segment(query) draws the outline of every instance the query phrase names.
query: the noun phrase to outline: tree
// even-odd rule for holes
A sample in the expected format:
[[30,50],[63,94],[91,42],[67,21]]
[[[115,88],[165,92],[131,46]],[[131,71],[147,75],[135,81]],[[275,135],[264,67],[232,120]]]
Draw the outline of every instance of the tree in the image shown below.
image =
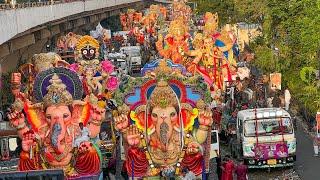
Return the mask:
[[[277,70],[283,74],[283,85],[288,85],[294,95],[300,102],[304,104],[314,113],[318,110],[314,103],[320,96],[320,92],[314,90],[317,90],[318,80],[313,83],[306,83],[301,80],[299,73],[304,67],[312,67],[316,69],[320,69],[320,35],[319,31],[320,27],[320,0],[228,0],[223,2],[218,0],[212,1],[204,1],[198,0],[198,11],[203,12],[208,11],[220,13],[218,18],[222,18],[221,23],[226,23],[224,16],[234,15],[231,19],[232,22],[238,22],[257,23],[262,26],[263,36],[259,38],[254,42],[250,44],[250,48],[256,53],[255,65],[260,68],[263,72],[269,73]],[[279,54],[274,52],[275,47],[279,48]],[[232,13],[228,10],[230,5],[233,5]],[[275,66],[278,62],[279,66]]]

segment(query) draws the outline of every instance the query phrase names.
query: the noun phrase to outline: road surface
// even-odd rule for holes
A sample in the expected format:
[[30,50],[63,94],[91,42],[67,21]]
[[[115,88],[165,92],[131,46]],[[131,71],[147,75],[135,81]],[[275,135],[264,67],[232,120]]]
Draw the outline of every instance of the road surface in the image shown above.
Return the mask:
[[316,180],[320,179],[320,157],[314,157],[313,154],[314,154],[313,149],[313,142],[312,138],[305,130],[300,118],[297,122],[296,139],[297,137],[297,160],[295,165],[295,169],[298,173],[301,179],[304,180]]

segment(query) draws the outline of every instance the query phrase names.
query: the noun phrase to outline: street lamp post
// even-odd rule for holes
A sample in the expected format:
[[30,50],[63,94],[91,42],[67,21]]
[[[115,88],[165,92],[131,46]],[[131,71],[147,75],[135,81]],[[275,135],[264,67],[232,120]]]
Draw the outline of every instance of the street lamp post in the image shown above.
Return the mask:
[[274,65],[276,73],[277,72],[281,71],[279,70],[281,69],[277,67],[279,67],[279,48],[278,48],[273,45],[271,45],[271,48],[273,53],[273,57],[276,57],[274,59],[275,61]]
[[281,70],[279,66],[279,48],[275,47],[274,47],[273,51],[274,49],[274,54],[276,57],[276,58],[275,61],[276,59],[275,66],[275,70],[278,72]]

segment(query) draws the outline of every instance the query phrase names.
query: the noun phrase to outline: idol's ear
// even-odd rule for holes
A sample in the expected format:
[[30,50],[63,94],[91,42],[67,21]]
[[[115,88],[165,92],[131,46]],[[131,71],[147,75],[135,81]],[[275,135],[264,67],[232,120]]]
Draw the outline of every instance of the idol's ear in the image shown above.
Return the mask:
[[152,121],[151,120],[150,113],[147,112],[147,107],[146,105],[142,105],[138,107],[135,110],[130,112],[130,117],[131,119],[134,123],[140,130],[145,132],[147,130],[149,132],[151,132],[151,130],[153,127]]
[[45,110],[42,103],[31,104],[25,103],[24,106],[24,111],[26,114],[28,122],[31,126],[32,129],[36,132],[38,131],[40,127],[47,123],[45,120]]
[[90,103],[83,101],[77,100],[73,102],[72,106],[72,110],[71,110],[73,122],[77,124],[81,122],[86,126],[87,123],[90,117],[90,111],[91,107]]
[[191,131],[193,128],[194,122],[195,120],[198,116],[198,110],[197,108],[193,108],[190,104],[186,103],[181,103],[181,116],[180,120],[177,125],[180,127],[180,124],[183,123],[183,127],[185,131]]

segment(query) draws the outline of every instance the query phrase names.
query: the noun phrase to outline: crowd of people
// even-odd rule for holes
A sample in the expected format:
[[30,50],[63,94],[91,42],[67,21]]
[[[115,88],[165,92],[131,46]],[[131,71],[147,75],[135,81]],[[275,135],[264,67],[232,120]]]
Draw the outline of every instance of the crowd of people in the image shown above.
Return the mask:
[[233,180],[235,176],[237,180],[247,180],[248,178],[248,169],[247,165],[244,164],[244,160],[239,160],[241,161],[237,164],[233,161],[229,155],[226,155],[221,161],[221,156],[218,156],[216,159],[217,168],[216,171],[219,180]]

